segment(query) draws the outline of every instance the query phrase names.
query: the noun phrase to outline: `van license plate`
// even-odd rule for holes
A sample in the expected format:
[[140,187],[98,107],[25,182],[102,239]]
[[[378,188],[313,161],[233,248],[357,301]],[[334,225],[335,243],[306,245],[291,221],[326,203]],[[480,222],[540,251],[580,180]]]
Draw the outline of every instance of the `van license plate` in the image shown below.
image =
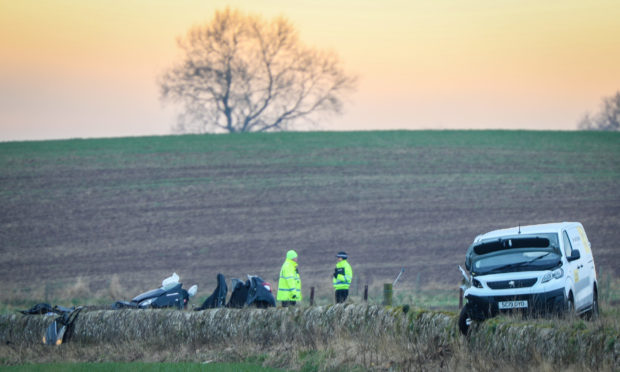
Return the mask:
[[498,302],[498,306],[500,310],[503,309],[523,308],[527,308],[529,303],[525,300],[522,301],[502,301]]

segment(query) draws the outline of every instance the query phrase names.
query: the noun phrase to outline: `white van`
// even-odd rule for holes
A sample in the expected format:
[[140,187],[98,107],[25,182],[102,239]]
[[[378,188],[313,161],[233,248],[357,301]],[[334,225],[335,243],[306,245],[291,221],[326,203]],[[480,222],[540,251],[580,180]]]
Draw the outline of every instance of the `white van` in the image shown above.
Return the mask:
[[503,312],[521,311],[530,314],[561,314],[567,312],[598,316],[598,304],[597,279],[591,247],[581,222],[563,222],[538,225],[524,226],[492,231],[476,237],[466,253],[465,265],[470,274],[469,276],[462,270],[468,285],[464,292],[467,302],[461,311],[459,319],[459,329],[466,335],[471,321],[480,321]]

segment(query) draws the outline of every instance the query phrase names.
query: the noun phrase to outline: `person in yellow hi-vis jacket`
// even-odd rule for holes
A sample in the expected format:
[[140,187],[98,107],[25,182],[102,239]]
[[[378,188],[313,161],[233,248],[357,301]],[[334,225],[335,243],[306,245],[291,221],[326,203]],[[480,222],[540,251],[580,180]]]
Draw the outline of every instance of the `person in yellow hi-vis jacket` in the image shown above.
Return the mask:
[[348,296],[350,286],[352,281],[353,275],[353,271],[350,264],[347,262],[348,256],[346,253],[341,251],[336,256],[338,261],[333,275],[333,284],[335,291],[335,297],[336,303],[341,303],[345,302]]
[[297,259],[298,255],[294,250],[289,250],[286,255],[286,259],[281,268],[278,286],[277,297],[277,301],[281,301],[283,307],[291,306],[295,306],[297,302],[302,300],[301,286],[301,282],[298,267]]

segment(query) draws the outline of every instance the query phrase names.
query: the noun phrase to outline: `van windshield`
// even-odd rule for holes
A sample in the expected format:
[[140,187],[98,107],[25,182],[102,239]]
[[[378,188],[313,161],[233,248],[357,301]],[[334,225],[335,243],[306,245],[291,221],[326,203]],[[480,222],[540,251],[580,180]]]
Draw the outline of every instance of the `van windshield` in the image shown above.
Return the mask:
[[473,271],[477,275],[482,275],[496,273],[520,271],[534,271],[550,269],[556,267],[560,264],[560,255],[555,252],[544,250],[533,250],[519,250],[501,251],[496,253],[483,256],[474,261],[473,266]]
[[546,233],[544,234],[508,236],[484,240],[475,243],[469,248],[467,259],[471,264],[471,272],[480,275],[494,273],[518,271],[543,270],[559,266],[562,258],[559,246],[557,233]]

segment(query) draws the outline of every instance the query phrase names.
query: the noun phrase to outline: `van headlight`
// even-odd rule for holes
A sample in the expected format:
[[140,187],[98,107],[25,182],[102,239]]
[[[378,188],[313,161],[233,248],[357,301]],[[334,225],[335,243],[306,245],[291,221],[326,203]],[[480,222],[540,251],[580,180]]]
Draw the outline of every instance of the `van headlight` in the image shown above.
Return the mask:
[[472,285],[477,288],[483,288],[483,287],[480,281],[479,280],[474,278],[472,281]]
[[562,268],[557,268],[559,269],[556,269],[551,272],[547,272],[543,277],[541,283],[545,283],[548,282],[552,279],[558,279],[562,277],[564,273]]

